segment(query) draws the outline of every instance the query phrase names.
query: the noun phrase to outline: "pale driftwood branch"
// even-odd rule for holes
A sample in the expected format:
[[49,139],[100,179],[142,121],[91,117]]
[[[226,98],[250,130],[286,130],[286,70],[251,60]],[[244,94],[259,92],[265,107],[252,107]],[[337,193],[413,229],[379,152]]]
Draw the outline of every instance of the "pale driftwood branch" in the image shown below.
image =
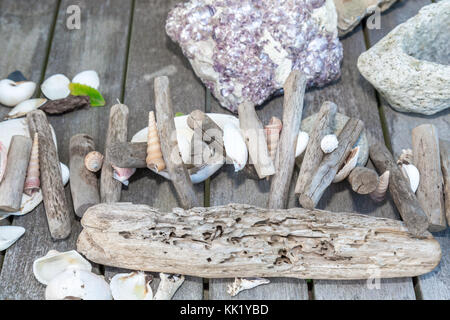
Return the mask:
[[168,214],[144,205],[119,204],[100,204],[87,210],[82,220],[83,230],[78,239],[77,249],[90,260],[100,264],[130,269],[189,275],[207,278],[261,277],[288,277],[312,279],[362,279],[377,276],[384,278],[416,276],[433,270],[438,264],[441,257],[440,245],[430,235],[423,239],[416,238],[409,233],[403,222],[394,220],[363,215],[296,208],[286,210],[280,209],[265,209],[243,204],[231,204],[224,206],[184,210],[177,208]]
[[389,188],[390,193],[399,212],[409,231],[416,236],[420,236],[427,233],[428,225],[428,220],[415,195],[410,188],[410,183],[404,175],[391,154],[384,144],[380,143],[372,143],[370,146],[370,158],[380,174],[388,170],[390,171]]
[[299,199],[300,204],[305,208],[311,209],[315,207],[318,203],[326,189],[331,183],[353,147],[357,141],[364,127],[363,121],[353,118],[349,119],[338,137],[339,145],[336,150],[324,156],[316,171],[311,177],[311,181],[305,185],[304,192],[300,194]]
[[446,213],[447,223],[450,223],[450,142],[440,139],[440,147],[441,165],[444,182],[444,189],[445,207]]
[[110,163],[120,168],[147,168],[146,160],[147,150],[147,143],[145,142],[136,143],[126,142],[118,142],[112,144],[109,149]]
[[292,71],[284,86],[283,125],[279,141],[276,159],[276,166],[277,170],[275,174],[272,178],[268,204],[268,208],[281,209],[287,207],[287,202],[289,194],[289,189],[295,163],[295,155],[297,139],[302,117],[303,103],[306,85],[306,77],[298,71]]
[[52,238],[57,239],[63,239],[69,237],[71,230],[71,225],[70,212],[65,194],[61,171],[59,158],[50,127],[44,112],[40,110],[37,110],[27,114],[27,120],[30,134],[33,138],[36,133],[39,135],[39,159],[41,187],[43,195],[43,199],[49,228]]
[[122,183],[114,179],[114,170],[111,164],[110,157],[110,146],[114,143],[127,141],[129,111],[127,106],[122,104],[118,104],[111,107],[109,122],[105,145],[105,156],[101,173],[100,186],[100,194],[101,202],[119,202],[121,197]]
[[182,207],[187,209],[193,207],[200,206],[200,204],[188,172],[183,163],[180,155],[176,133],[172,103],[170,95],[169,80],[166,76],[156,78],[154,83],[155,99],[155,104],[157,123],[163,157],[172,182],[176,191]]
[[92,138],[85,134],[78,134],[71,138],[69,147],[70,161],[70,186],[74,209],[77,216],[82,217],[86,210],[93,205],[100,203],[99,186],[96,174],[87,169],[84,163],[84,159],[88,153],[95,150],[95,144]]
[[438,232],[446,229],[447,225],[445,215],[443,187],[443,180],[440,157],[439,146],[439,140],[437,130],[435,126],[430,124],[425,124],[417,127],[412,130],[412,144],[414,163],[420,173],[420,182],[416,192],[416,196],[422,208],[428,217],[429,223],[429,231],[434,232]]
[[347,179],[353,191],[359,194],[369,194],[376,190],[378,183],[378,175],[376,171],[372,169],[365,167],[355,167],[350,173]]
[[31,151],[32,142],[29,137],[15,135],[12,138],[8,152],[6,169],[4,178],[0,184],[0,210],[10,212],[19,211],[24,188],[24,184],[27,172]]
[[246,142],[249,154],[249,157],[260,179],[270,176],[275,174],[275,168],[272,160],[270,157],[267,145],[267,141],[262,124],[257,115],[253,104],[249,102],[245,102],[239,105],[238,109],[240,125],[240,128]]

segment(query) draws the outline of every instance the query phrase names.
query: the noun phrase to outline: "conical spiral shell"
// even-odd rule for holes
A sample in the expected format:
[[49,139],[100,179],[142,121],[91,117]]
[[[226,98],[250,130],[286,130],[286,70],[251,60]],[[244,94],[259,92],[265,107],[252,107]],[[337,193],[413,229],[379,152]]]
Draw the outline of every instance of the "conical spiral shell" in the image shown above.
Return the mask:
[[378,184],[376,189],[370,195],[370,196],[374,201],[379,202],[383,201],[385,197],[385,195],[388,189],[389,183],[390,171],[385,171],[379,178]]
[[40,178],[39,155],[39,144],[37,132],[34,136],[34,138],[29,164],[27,172],[27,175],[24,186],[24,193],[30,196],[35,192],[39,191],[40,187]]
[[84,162],[85,166],[89,171],[93,172],[97,172],[102,168],[104,157],[100,152],[96,151],[93,151],[88,153],[85,157]]
[[166,166],[162,155],[161,146],[158,134],[156,122],[155,115],[152,110],[149,114],[148,138],[147,145],[147,153],[146,162],[148,168],[156,170],[157,173],[165,169]]
[[265,126],[265,131],[267,142],[269,154],[272,160],[274,161],[276,156],[279,141],[280,133],[282,129],[282,121],[276,117],[272,117],[268,125]]

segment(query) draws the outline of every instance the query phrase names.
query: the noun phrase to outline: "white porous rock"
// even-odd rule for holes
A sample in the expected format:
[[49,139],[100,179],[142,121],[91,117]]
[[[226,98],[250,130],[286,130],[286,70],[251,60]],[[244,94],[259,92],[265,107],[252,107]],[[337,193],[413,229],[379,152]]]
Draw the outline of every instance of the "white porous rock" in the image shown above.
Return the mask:
[[383,96],[394,109],[403,112],[411,112],[431,115],[450,107],[450,4],[450,0],[443,0],[439,2],[423,7],[416,16],[398,26],[369,50],[360,55],[357,65],[361,73]]

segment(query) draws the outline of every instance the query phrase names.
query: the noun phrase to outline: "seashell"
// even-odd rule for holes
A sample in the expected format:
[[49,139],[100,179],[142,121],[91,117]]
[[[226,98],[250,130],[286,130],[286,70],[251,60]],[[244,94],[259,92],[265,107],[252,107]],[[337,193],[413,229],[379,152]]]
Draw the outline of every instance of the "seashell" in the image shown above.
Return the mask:
[[379,178],[378,184],[376,189],[371,193],[370,192],[370,196],[374,201],[379,202],[383,201],[385,197],[385,195],[388,189],[389,183],[390,171],[385,171]]
[[16,82],[28,81],[28,79],[24,76],[22,72],[18,70],[15,71],[11,73],[6,78]]
[[228,285],[227,293],[231,295],[233,297],[240,293],[242,291],[251,289],[261,285],[268,284],[271,282],[267,279],[261,278],[247,278],[249,279],[241,278],[235,278],[234,284]]
[[7,155],[8,151],[4,144],[0,141],[0,184],[2,180],[5,172],[6,170],[7,159]]
[[299,156],[306,150],[309,140],[309,134],[307,133],[308,132],[300,131],[298,135],[296,149],[295,157],[297,158]]
[[129,178],[136,172],[136,168],[120,168],[113,165],[112,166],[114,170],[113,178],[122,183],[123,185],[128,186],[129,184]]
[[103,277],[82,269],[69,267],[64,271],[55,276],[49,283],[45,291],[45,300],[62,300],[68,297],[78,298],[84,300],[112,300],[110,288],[108,284]]
[[38,135],[36,132],[34,139],[28,168],[27,172],[27,176],[24,185],[24,193],[30,196],[35,192],[39,191],[40,187],[40,178],[39,155],[39,150]]
[[130,273],[125,273],[117,274],[111,279],[110,283],[110,287],[112,295],[115,300],[153,300],[153,292],[150,283],[152,281],[152,277],[147,275],[142,272],[132,272]]
[[99,77],[96,71],[92,70],[88,70],[79,73],[72,79],[72,83],[77,83],[89,86],[97,90],[99,88],[100,82]]
[[277,153],[280,134],[280,133],[282,129],[282,121],[276,117],[272,117],[270,120],[269,124],[265,126],[264,131],[265,129],[265,135],[266,137],[269,154],[272,160],[275,161],[275,158]]
[[186,278],[182,275],[174,275],[170,274],[160,273],[160,283],[158,287],[157,291],[153,299],[154,300],[171,300],[174,295],[179,288],[183,283]]
[[412,149],[402,149],[402,152],[398,159],[397,164],[401,165],[402,164],[413,164],[413,153]]
[[245,166],[248,160],[248,151],[247,146],[239,128],[235,124],[230,122],[225,124],[223,128],[223,142],[227,157],[232,160],[236,172],[242,170]]
[[420,182],[420,174],[418,169],[412,164],[401,164],[400,167],[404,176],[408,179],[410,183],[411,189],[414,193],[416,192]]
[[0,252],[7,249],[12,245],[25,233],[25,229],[23,227],[17,226],[0,226]]
[[37,99],[32,99],[26,100],[20,103],[13,108],[8,114],[5,118],[6,119],[10,119],[19,118],[24,116],[31,111],[39,109],[41,106],[47,102],[47,99],[39,98]]
[[193,184],[196,184],[204,181],[214,174],[216,172],[223,166],[223,162],[218,162],[220,163],[209,164],[202,166],[200,170],[194,172],[193,170],[189,170],[191,180]]
[[147,144],[147,157],[146,159],[147,167],[156,171],[157,172],[164,170],[166,167],[161,150],[161,146],[158,134],[154,111],[152,111],[149,114],[149,126]]
[[88,153],[85,157],[84,162],[85,166],[89,171],[93,172],[97,172],[102,168],[104,157],[100,152],[96,151],[93,151]]
[[4,105],[9,107],[13,107],[26,100],[30,99],[33,95],[35,91],[36,87],[36,83],[29,81],[22,81],[16,82],[9,79],[4,79],[0,81],[0,103]]
[[70,95],[70,91],[69,87],[70,81],[65,75],[61,74],[57,74],[52,76],[45,80],[41,86],[41,91],[48,99],[53,100],[64,99]]
[[343,181],[349,175],[352,170],[356,167],[359,155],[359,151],[360,149],[358,145],[357,147],[353,148],[347,157],[342,168],[338,171],[333,181],[333,183],[337,183]]
[[56,276],[70,267],[87,271],[91,272],[92,268],[91,264],[76,251],[74,250],[69,251],[65,252],[61,252],[54,250],[50,250],[46,255],[42,257],[35,260],[33,264],[33,272],[36,279],[41,283],[47,286],[51,280]]
[[321,141],[321,147],[322,151],[326,154],[333,152],[338,146],[339,143],[337,138],[336,135],[332,134],[328,135],[326,135]]

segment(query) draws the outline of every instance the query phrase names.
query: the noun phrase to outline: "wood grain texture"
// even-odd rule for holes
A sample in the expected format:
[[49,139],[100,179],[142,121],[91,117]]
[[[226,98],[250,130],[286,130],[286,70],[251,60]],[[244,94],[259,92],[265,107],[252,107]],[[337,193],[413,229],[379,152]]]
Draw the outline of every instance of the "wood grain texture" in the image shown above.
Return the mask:
[[350,173],[347,179],[353,191],[360,194],[369,194],[374,191],[377,187],[378,183],[378,175],[376,171],[372,169],[365,167],[355,167]]
[[147,152],[147,142],[134,143],[128,142],[118,142],[110,144],[112,145],[109,148],[110,163],[120,168],[147,168],[146,160]]
[[440,139],[439,143],[440,149],[440,155],[441,165],[444,183],[444,193],[445,207],[447,223],[450,223],[450,142],[445,140]]

